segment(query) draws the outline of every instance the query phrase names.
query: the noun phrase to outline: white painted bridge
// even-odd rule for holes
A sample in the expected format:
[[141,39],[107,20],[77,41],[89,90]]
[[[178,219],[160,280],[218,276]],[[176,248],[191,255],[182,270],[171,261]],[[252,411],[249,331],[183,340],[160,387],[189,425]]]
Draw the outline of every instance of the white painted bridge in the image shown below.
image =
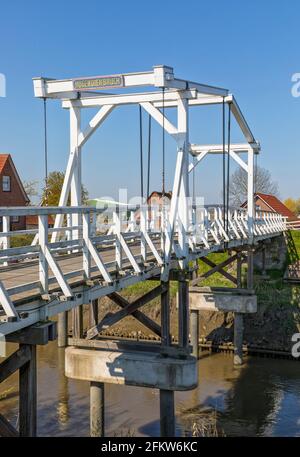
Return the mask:
[[[71,309],[122,289],[129,285],[155,277],[166,283],[173,269],[178,269],[185,273],[189,271],[191,263],[213,251],[245,247],[245,251],[258,241],[281,234],[286,228],[285,220],[278,214],[255,211],[253,199],[254,189],[254,158],[260,151],[260,147],[248,125],[234,97],[228,90],[191,81],[176,78],[172,67],[160,65],[149,71],[105,76],[59,80],[47,78],[33,78],[34,93],[37,98],[61,100],[63,108],[68,109],[70,116],[70,152],[58,207],[0,208],[3,226],[0,256],[0,300],[1,308],[0,333],[8,334]],[[161,126],[162,130],[173,138],[176,144],[176,162],[170,207],[161,210],[160,221],[156,223],[151,212],[141,199],[138,218],[121,208],[115,208],[112,227],[97,229],[97,209],[81,206],[81,174],[82,148],[113,110],[126,105],[136,105]],[[210,207],[197,207],[189,189],[193,170],[210,154],[223,156],[236,162],[247,173],[247,209],[229,208],[228,191],[222,206]],[[189,116],[191,109],[217,104],[223,108],[223,144],[202,145],[193,143],[189,136]],[[33,214],[38,216],[38,230],[10,232],[10,218]],[[232,143],[230,133],[230,119],[233,115],[245,139],[245,143]],[[31,233],[33,240],[29,246],[10,247],[10,241],[16,235]],[[84,129],[81,120],[81,109],[99,108]],[[167,114],[169,109],[177,110],[177,123],[171,122]],[[228,109],[228,135],[225,143],[225,108]],[[48,215],[55,216],[54,228],[48,228]],[[186,321],[188,305],[184,304],[182,319]],[[136,93],[142,86],[145,91]],[[70,196],[71,206],[66,206]],[[185,331],[186,345],[188,336]]]
[[[250,232],[247,211],[243,209],[230,209],[226,215],[221,207],[203,207],[191,214],[187,236],[187,251],[182,252],[179,242],[180,237],[178,219],[172,234],[171,212],[167,214],[164,228],[158,211],[158,221],[150,220],[149,207],[145,206],[134,211],[128,211],[123,208],[116,208],[113,214],[114,223],[105,227],[101,224],[97,226],[98,209],[90,207],[47,207],[0,208],[0,215],[3,220],[3,231],[1,235],[2,248],[0,252],[0,284],[1,314],[0,333],[8,334],[83,304],[87,304],[98,298],[120,290],[132,284],[152,278],[168,278],[171,269],[180,268],[180,262],[185,261],[189,263],[210,253],[226,249],[240,248],[280,234],[285,230],[285,220],[281,215],[274,213],[256,212],[252,227],[254,233]],[[39,230],[8,231],[10,217],[37,214],[39,223]],[[30,245],[18,247],[10,247],[15,236],[25,234],[32,235],[33,241]],[[59,229],[48,227],[48,215],[64,215],[65,225]],[[76,215],[80,224],[76,226],[72,225],[70,215]],[[50,240],[55,232],[57,241]],[[138,212],[140,218],[131,217]]]
[[[161,436],[175,436],[174,391],[194,389],[198,381],[197,369],[199,318],[199,303],[189,299],[199,280],[219,272],[237,287],[215,291],[196,288],[204,301],[217,302],[234,312],[234,363],[241,364],[243,351],[243,313],[256,311],[253,278],[253,253],[264,241],[282,234],[287,228],[285,219],[279,214],[256,211],[254,204],[254,160],[261,150],[233,95],[228,90],[175,77],[173,68],[161,65],[144,72],[59,80],[47,78],[34,78],[34,96],[43,99],[60,99],[70,115],[70,150],[59,205],[55,207],[0,208],[2,223],[0,258],[0,338],[19,344],[19,349],[0,364],[0,382],[19,370],[19,432],[0,413],[0,436],[36,436],[37,404],[36,347],[56,338],[56,322],[50,318],[58,315],[58,346],[65,348],[65,373],[69,378],[90,381],[90,436],[104,436],[104,384],[113,383],[147,387],[159,389]],[[113,110],[126,105],[138,105],[140,115],[140,134],[141,188],[138,208],[120,205],[113,208],[112,223],[105,225],[102,210],[82,205],[81,196],[82,185],[81,176],[82,148]],[[142,109],[162,128],[163,194],[165,187],[165,132],[172,137],[176,145],[176,161],[170,207],[149,208],[143,190]],[[223,158],[223,206],[198,206],[195,194],[195,168],[212,154]],[[189,122],[191,110],[208,105],[220,105],[222,115],[222,144],[195,144],[190,137]],[[116,339],[109,341],[100,333],[131,315],[160,338],[159,344]],[[231,159],[246,172],[247,194],[246,209],[229,207],[229,165]],[[151,279],[159,283],[131,303],[118,292],[131,285]],[[177,280],[177,341],[172,340],[170,312],[171,306],[169,290],[170,280]],[[38,216],[38,230],[10,231],[10,219],[27,215]],[[99,319],[98,298],[108,296],[120,309]],[[160,296],[160,322],[155,321],[142,311],[142,306]],[[245,143],[231,143],[231,116],[245,138]],[[206,254],[226,250],[232,254],[217,266]],[[81,109],[99,108],[84,129],[81,119]],[[211,268],[200,277],[191,279],[191,275],[197,268],[198,258]],[[83,305],[89,305],[89,325],[83,332]],[[28,234],[28,245],[16,247],[15,236]],[[242,288],[242,263],[247,260],[247,286]],[[72,338],[69,338],[68,310],[72,310]],[[225,269],[236,260],[236,277]],[[170,121],[168,109],[176,109],[177,121]],[[49,228],[49,215],[55,217],[54,227]],[[244,300],[254,306],[243,309]],[[212,184],[218,187],[219,181],[213,176]],[[143,92],[135,92],[143,86]]]

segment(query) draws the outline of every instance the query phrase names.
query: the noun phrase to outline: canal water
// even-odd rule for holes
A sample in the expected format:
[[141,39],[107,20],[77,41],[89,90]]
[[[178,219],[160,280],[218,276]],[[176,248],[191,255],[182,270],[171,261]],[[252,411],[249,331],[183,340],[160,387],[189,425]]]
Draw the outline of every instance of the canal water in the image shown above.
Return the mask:
[[[211,415],[215,418],[218,430],[226,436],[300,436],[300,364],[296,361],[252,357],[248,357],[243,367],[234,369],[231,355],[203,353],[199,363],[199,387],[191,392],[176,393],[177,436],[190,435],[190,426],[193,421],[194,414]],[[45,347],[40,347],[38,353],[38,436],[88,436],[89,424],[89,387],[87,382],[69,380],[64,377],[64,352],[54,342]],[[106,436],[159,436],[159,398],[157,390],[111,385],[106,385]],[[0,411],[16,426],[18,419],[18,380],[16,374],[0,385]]]

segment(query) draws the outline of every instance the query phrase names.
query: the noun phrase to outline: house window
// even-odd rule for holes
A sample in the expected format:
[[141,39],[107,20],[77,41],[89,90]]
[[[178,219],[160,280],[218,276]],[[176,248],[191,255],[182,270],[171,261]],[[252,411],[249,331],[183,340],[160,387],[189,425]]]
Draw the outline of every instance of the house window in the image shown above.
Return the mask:
[[10,176],[3,176],[2,181],[2,190],[6,192],[10,192],[11,190],[11,183]]
[[19,216],[12,216],[12,222],[17,223],[19,222]]

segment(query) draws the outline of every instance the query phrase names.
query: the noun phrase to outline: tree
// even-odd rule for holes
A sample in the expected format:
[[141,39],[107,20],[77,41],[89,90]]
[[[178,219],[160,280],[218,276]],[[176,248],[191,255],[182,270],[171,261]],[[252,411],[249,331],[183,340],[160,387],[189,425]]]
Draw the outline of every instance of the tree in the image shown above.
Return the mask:
[[299,215],[300,213],[300,198],[298,199],[289,198],[284,201],[285,206],[287,206],[295,215]]
[[[47,180],[47,186],[44,187],[42,193],[42,200],[41,202],[42,206],[58,206],[61,192],[65,176],[63,172],[55,171],[49,173]],[[88,192],[82,184],[82,205],[86,204],[88,197]],[[70,203],[70,198],[69,196],[67,204],[69,207]]]
[[[239,167],[232,174],[230,178],[229,193],[230,203],[234,206],[239,206],[247,200],[247,174],[245,170]],[[257,166],[254,171],[254,188],[255,192],[265,193],[273,195],[278,196],[279,192],[278,185],[275,181],[273,181],[270,173],[267,169]]]
[[23,184],[24,190],[31,201],[32,197],[37,197],[38,195],[38,188],[37,190],[38,185],[38,181],[37,181],[31,180],[33,181],[24,181]]

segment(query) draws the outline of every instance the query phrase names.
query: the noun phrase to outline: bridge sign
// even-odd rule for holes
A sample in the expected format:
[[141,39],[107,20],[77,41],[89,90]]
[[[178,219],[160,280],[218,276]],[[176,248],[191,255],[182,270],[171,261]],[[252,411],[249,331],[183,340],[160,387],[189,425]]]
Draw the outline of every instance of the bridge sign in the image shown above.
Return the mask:
[[93,90],[111,88],[119,88],[124,86],[124,81],[122,75],[114,75],[112,76],[104,76],[84,78],[77,79],[73,79],[73,84],[74,90]]

